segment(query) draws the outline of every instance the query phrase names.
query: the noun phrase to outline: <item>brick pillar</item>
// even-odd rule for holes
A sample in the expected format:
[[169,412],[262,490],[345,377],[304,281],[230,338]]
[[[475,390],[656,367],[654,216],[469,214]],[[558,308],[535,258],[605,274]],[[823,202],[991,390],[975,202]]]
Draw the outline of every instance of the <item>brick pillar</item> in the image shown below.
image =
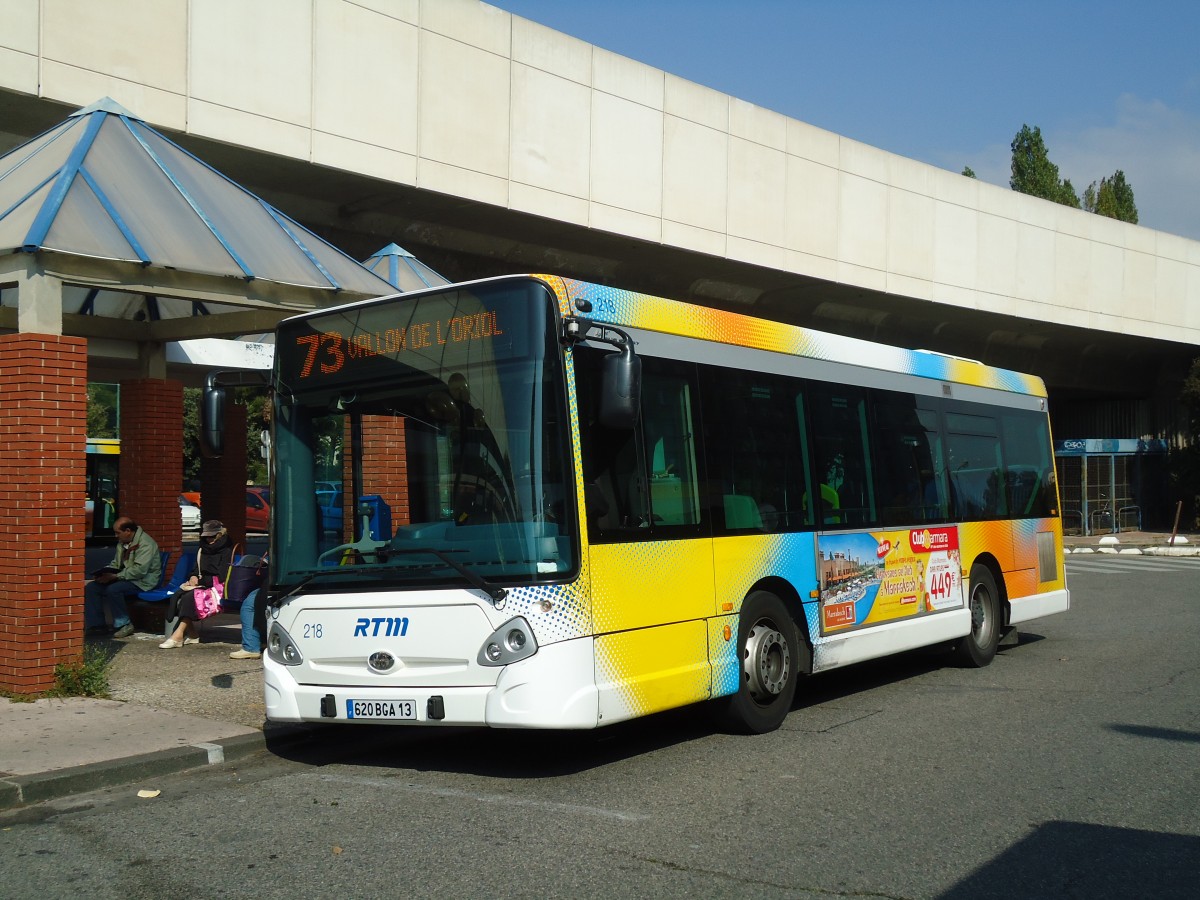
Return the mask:
[[178,381],[148,378],[121,382],[120,434],[121,442],[118,495],[118,512],[135,520],[158,544],[161,550],[171,552],[170,570],[181,551],[182,535],[178,498],[182,483],[183,459],[183,387]]
[[225,409],[224,436],[224,453],[219,459],[204,459],[201,465],[201,499],[203,520],[218,519],[226,526],[231,540],[244,546],[246,532],[245,491],[247,476],[247,440],[246,407],[238,403],[227,403]]
[[390,507],[393,531],[398,525],[409,523],[409,507],[407,485],[407,457],[404,419],[391,417],[368,417],[363,420],[363,433],[366,450],[363,459],[363,491],[365,495],[379,494]]
[[78,659],[83,647],[84,540],[81,526],[84,514],[87,351],[86,339],[31,333],[0,334],[0,430],[5,446],[0,458],[0,517],[9,524],[21,523],[10,540],[0,542],[0,687],[18,694],[34,694],[53,687],[55,665]]

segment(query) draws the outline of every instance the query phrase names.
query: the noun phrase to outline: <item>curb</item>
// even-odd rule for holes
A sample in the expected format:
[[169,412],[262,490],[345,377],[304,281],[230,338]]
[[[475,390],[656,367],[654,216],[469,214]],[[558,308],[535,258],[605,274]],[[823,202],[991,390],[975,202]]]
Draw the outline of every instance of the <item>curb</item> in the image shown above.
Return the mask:
[[1087,547],[1064,548],[1064,555],[1085,554],[1126,555],[1140,555],[1182,557],[1193,557],[1200,556],[1200,546],[1169,546],[1121,547],[1117,545],[1107,545],[1099,548]]
[[221,765],[238,761],[264,751],[274,751],[306,742],[313,736],[313,728],[300,727],[271,729],[269,735],[263,732],[233,736],[209,743],[202,743],[113,760],[66,768],[49,772],[0,778],[0,812],[106,788],[122,786],[141,780],[175,774],[209,765]]

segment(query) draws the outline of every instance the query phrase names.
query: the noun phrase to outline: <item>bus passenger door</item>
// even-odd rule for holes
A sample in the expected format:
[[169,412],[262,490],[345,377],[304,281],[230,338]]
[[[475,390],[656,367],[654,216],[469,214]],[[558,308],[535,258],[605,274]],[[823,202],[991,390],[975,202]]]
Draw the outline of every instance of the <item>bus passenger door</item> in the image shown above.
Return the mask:
[[596,636],[597,679],[601,694],[601,714],[606,722],[706,699],[710,686],[706,622],[714,608],[714,581],[710,525],[697,443],[699,407],[693,366],[649,358],[643,358],[642,417],[635,429],[608,429],[596,420],[594,352],[581,347],[575,351],[589,540],[593,619]]

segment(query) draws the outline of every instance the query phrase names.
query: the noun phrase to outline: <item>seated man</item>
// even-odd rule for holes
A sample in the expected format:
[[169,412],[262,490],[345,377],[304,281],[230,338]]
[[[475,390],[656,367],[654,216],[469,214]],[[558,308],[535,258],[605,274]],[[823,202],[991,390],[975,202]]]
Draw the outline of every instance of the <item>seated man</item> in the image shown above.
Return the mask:
[[157,588],[162,576],[162,566],[159,546],[130,517],[122,516],[113,525],[119,543],[114,559],[108,568],[95,574],[94,580],[86,585],[84,614],[87,635],[108,635],[109,629],[105,622],[105,606],[111,609],[113,636],[119,638],[128,637],[134,630],[128,614],[126,601],[142,591]]

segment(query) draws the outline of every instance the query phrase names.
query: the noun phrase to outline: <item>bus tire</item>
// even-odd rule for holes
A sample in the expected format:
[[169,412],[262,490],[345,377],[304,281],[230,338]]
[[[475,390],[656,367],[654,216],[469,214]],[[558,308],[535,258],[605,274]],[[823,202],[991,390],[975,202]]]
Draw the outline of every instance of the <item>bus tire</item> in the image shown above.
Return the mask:
[[729,730],[749,734],[763,734],[779,728],[790,709],[796,692],[801,659],[797,629],[783,602],[776,595],[763,591],[755,591],[745,598],[740,616],[738,640],[738,652],[741,663],[740,684],[737,692],[720,700],[720,722]]
[[996,655],[1002,623],[999,593],[992,573],[986,566],[977,564],[971,569],[968,608],[971,618],[971,632],[956,642],[954,649],[956,660],[963,667],[979,668],[989,665]]

